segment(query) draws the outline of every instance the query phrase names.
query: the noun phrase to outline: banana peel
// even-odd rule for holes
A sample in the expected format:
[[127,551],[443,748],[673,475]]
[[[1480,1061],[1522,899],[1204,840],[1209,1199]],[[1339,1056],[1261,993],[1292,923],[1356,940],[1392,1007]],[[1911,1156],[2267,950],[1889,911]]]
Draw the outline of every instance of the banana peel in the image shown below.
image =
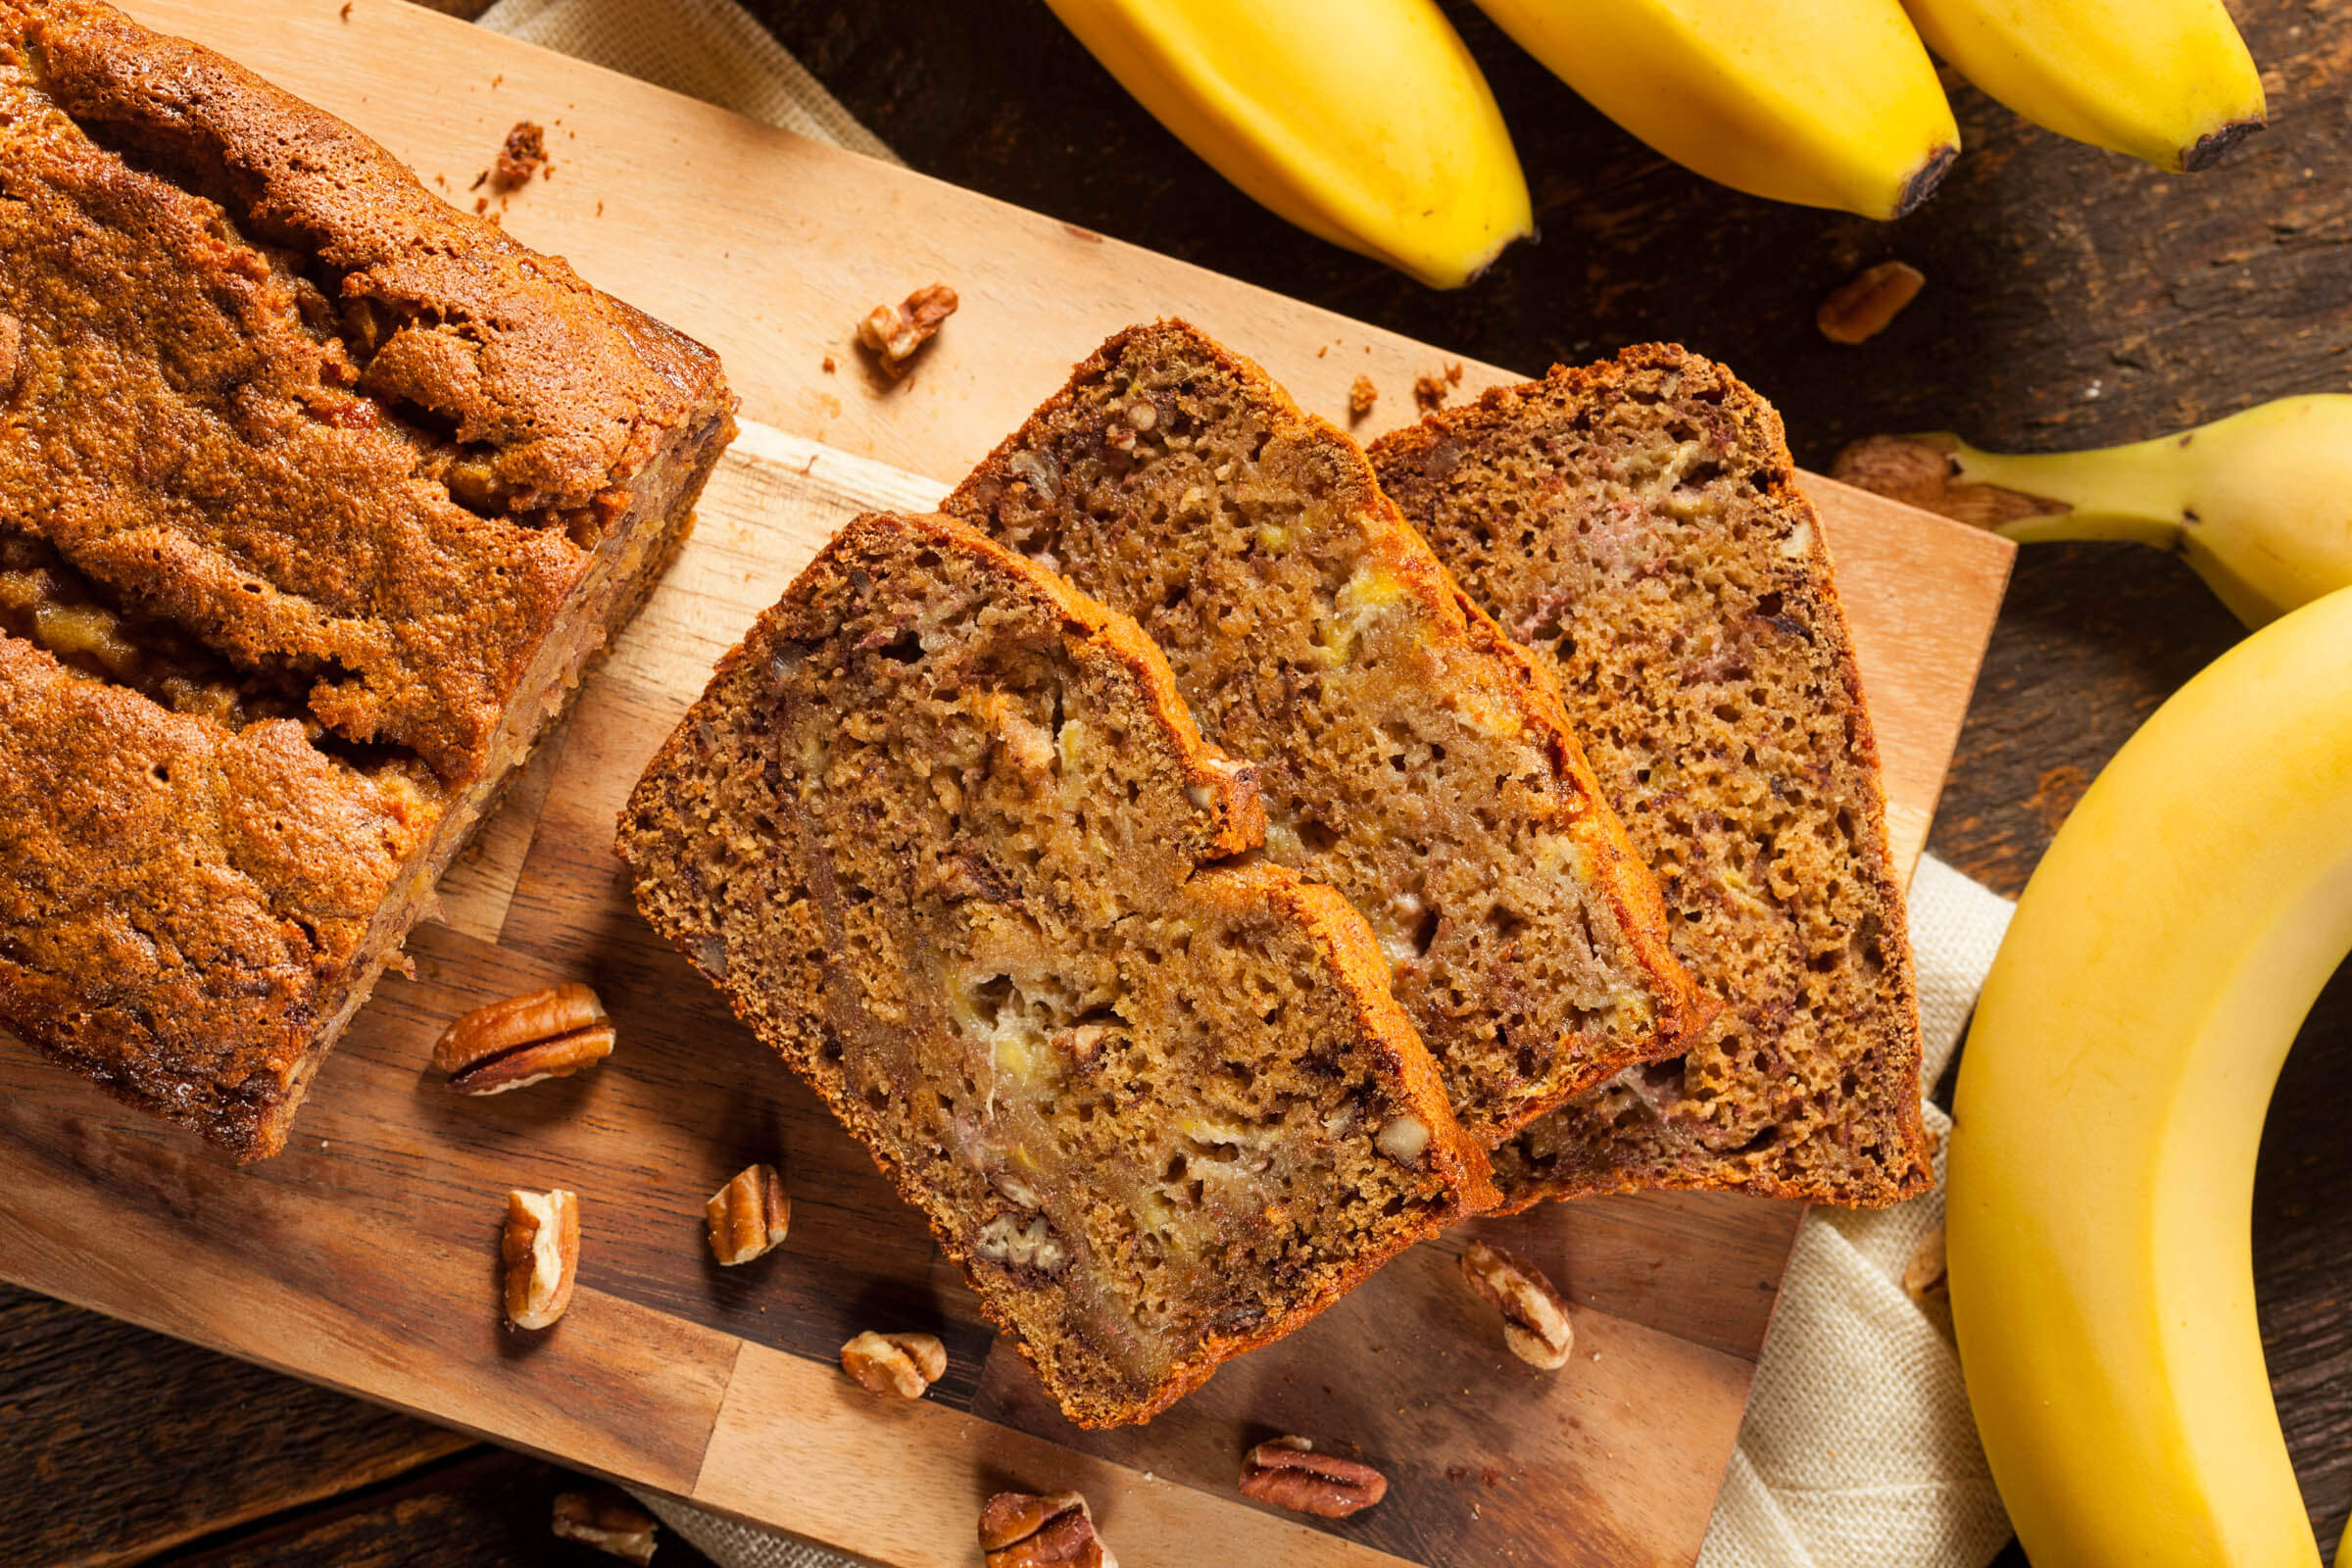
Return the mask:
[[2267,1101],[2301,1019],[2352,946],[2352,590],[2337,591],[2247,638],[2177,693],[2116,756],[2070,816],[2029,884],[1981,998],[1960,1069],[1947,1178],[1947,1274],[1961,1362],[1987,1459],[2025,1549],[2037,1568],[2315,1568],[2320,1560],[2272,1400],[2255,1312],[2249,1230],[2254,1168]]
[[1948,432],[1867,438],[1839,454],[1831,476],[2025,541],[2128,540],[2178,553],[2248,627],[2258,627],[2352,583],[2352,394],[2316,394],[2278,400],[2187,431],[2125,446],[2070,453],[2012,455],[1984,452]]
[[1482,72],[1433,0],[1048,0],[1061,21],[1150,113],[1244,193],[1311,234],[1394,266],[1435,288],[1454,288],[1477,276],[1512,241],[1535,234],[1531,198],[1508,132]]

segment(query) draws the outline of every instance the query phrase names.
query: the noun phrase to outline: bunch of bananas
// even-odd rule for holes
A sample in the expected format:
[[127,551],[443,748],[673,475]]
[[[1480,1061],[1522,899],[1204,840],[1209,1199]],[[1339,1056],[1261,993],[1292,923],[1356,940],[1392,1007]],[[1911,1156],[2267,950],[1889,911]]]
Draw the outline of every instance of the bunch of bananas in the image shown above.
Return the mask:
[[[2178,171],[2202,168],[2266,116],[2259,75],[2221,0],[1477,0],[1504,30],[1600,110],[1659,152],[1729,187],[1781,200],[1893,219],[1925,200],[1958,152],[1958,131],[1927,51],[1930,46],[1994,98],[2043,126]],[[1460,286],[1534,225],[1527,186],[1491,90],[1435,0],[1049,0],[1069,28],[1158,120],[1250,197],[1308,231],[1395,266],[1436,287]]]

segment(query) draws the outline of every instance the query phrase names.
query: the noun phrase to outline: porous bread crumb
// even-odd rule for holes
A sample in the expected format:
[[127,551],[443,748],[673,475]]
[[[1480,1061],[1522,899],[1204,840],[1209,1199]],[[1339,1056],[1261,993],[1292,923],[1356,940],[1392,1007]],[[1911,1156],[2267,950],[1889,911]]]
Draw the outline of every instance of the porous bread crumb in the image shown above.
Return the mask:
[[1648,1187],[1727,1188],[1851,1204],[1886,1204],[1924,1190],[1930,1175],[1919,1102],[1920,1045],[1902,890],[1889,858],[1877,750],[1819,522],[1798,486],[1777,414],[1718,364],[1656,344],[1540,382],[1487,392],[1477,403],[1386,437],[1372,448],[1384,487],[1478,600],[1553,670],[1603,787],[1661,881],[1683,962],[1727,1007],[1683,1057],[1639,1067],[1526,1129],[1495,1154],[1511,1203]]
[[1558,700],[1382,498],[1361,449],[1332,425],[1306,416],[1261,371],[1179,320],[1132,328],[1112,338],[944,505],[1140,620],[1168,658],[1204,732],[1262,772],[1268,815],[1267,857],[1340,890],[1367,915],[1393,966],[1396,992],[1446,1072],[1457,1116],[1490,1141],[1624,1065],[1672,1052],[1696,1013],[1688,978],[1670,958],[1656,893],[1588,774]]
[[[637,788],[619,830],[641,906],[867,1146],[1074,1420],[1092,1426],[1146,1419],[1238,1352],[1290,1331],[1389,1255],[1490,1200],[1484,1158],[1447,1114],[1436,1069],[1391,998],[1374,939],[1340,897],[1268,863],[1213,864],[1252,848],[1264,830],[1251,772],[1200,742],[1161,658],[1137,629],[1048,571],[948,519],[867,515],[845,529],[728,659]],[[1408,1153],[1381,1148],[1380,1130],[1408,1118],[1428,1133]]]

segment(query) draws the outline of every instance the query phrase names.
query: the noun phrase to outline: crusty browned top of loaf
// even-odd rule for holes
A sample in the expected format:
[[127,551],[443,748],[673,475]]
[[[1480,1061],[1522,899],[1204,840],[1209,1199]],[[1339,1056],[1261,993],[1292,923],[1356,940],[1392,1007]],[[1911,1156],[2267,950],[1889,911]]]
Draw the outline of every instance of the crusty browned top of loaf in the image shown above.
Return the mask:
[[1919,1103],[1920,1042],[1902,886],[1889,858],[1877,748],[1822,527],[1798,485],[1777,413],[1722,367],[1674,347],[1642,346],[1608,362],[1494,392],[1375,443],[1381,482],[1476,597],[1553,669],[1599,779],[1661,881],[1683,962],[1730,1005],[1681,1059],[1637,1069],[1525,1130],[1495,1157],[1509,1202],[1646,1187],[1728,1188],[1850,1204],[1885,1204],[1923,1190],[1930,1172]]
[[1386,965],[1364,922],[1337,893],[1243,854],[1264,831],[1253,772],[1200,740],[1162,658],[1133,625],[1029,560],[950,519],[872,514],[842,532],[726,660],[639,783],[617,828],[641,907],[868,1148],[1074,1420],[1096,1426],[1147,1419],[1236,1354],[1294,1330],[1396,1251],[1493,1200],[1484,1152],[1454,1124],[1434,1065],[1387,989]]
[[493,777],[539,729],[550,672],[621,609],[606,579],[641,583],[728,431],[731,398],[713,355],[424,191],[405,168],[358,131],[192,43],[152,33],[88,0],[0,0],[0,1024],[148,1110],[190,1124],[243,1156],[270,1152],[324,1041],[399,938]]
[[1702,1010],[1669,948],[1657,892],[1590,773],[1555,695],[1381,494],[1362,450],[1336,428],[1303,413],[1261,371],[1183,321],[1163,320],[1114,335],[944,504],[1135,617],[1165,652],[1205,733],[1261,768],[1269,817],[1268,856],[1347,894],[1369,919],[1393,964],[1396,993],[1446,1073],[1455,1112],[1488,1143],[1624,1066],[1677,1051]]
[[89,0],[0,0],[0,312],[12,318],[11,420],[0,440],[0,529],[34,532],[112,595],[190,629],[220,654],[301,684],[315,718],[343,741],[408,748],[452,785],[478,771],[507,694],[594,548],[628,505],[628,484],[679,431],[722,418],[731,401],[710,351],[585,285],[561,259],[541,256],[429,194],[391,155],[351,127],[191,42],[153,33]]

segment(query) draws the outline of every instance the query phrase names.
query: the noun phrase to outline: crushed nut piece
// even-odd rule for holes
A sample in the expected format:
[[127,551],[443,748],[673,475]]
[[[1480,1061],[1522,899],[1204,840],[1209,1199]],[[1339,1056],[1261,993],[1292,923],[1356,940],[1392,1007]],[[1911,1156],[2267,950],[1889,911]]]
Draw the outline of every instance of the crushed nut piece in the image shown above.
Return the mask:
[[509,1320],[516,1329],[539,1330],[552,1326],[565,1311],[573,1292],[580,1247],[577,1196],[569,1191],[558,1189],[543,1193],[511,1190],[501,1249],[506,1266],[505,1304]]
[[839,1356],[845,1372],[869,1392],[918,1399],[946,1371],[945,1348],[937,1337],[925,1334],[882,1335],[866,1330],[843,1346]]
[[1096,1535],[1090,1510],[1083,1496],[1071,1491],[1040,1496],[1009,1492],[993,1494],[984,1506],[977,1529],[986,1568],[1116,1568],[1115,1559]]
[[1879,334],[1913,301],[1925,283],[1924,273],[1902,262],[1886,262],[1868,269],[1828,295],[1817,311],[1817,327],[1832,342],[1849,345],[1859,344]]
[[905,374],[912,358],[957,309],[960,302],[955,290],[944,283],[935,283],[911,293],[899,307],[877,306],[858,324],[858,340],[876,355],[885,370],[895,377]]
[[1348,406],[1351,420],[1360,420],[1371,413],[1377,402],[1379,394],[1377,386],[1368,376],[1358,375],[1352,383],[1349,395]]
[[1379,1152],[1402,1165],[1416,1165],[1426,1149],[1430,1138],[1430,1129],[1420,1119],[1408,1114],[1400,1114],[1384,1123],[1376,1132],[1374,1142]]
[[1560,1294],[1540,1269],[1518,1256],[1482,1241],[1472,1241],[1460,1259],[1461,1272],[1480,1296],[1503,1314],[1505,1346],[1519,1358],[1539,1368],[1555,1369],[1565,1364],[1573,1345],[1573,1328]]
[[1345,1518],[1377,1504],[1386,1495],[1387,1480],[1379,1471],[1359,1461],[1314,1452],[1308,1439],[1287,1436],[1259,1444],[1247,1454],[1238,1485],[1245,1495],[1298,1512],[1328,1518]]
[[527,182],[546,161],[543,126],[527,121],[516,122],[508,133],[493,166],[494,189],[512,190]]
[[710,1250],[718,1263],[731,1266],[749,1262],[773,1250],[787,1238],[792,1204],[774,1166],[759,1162],[738,1173],[707,1203],[706,1216]]
[[470,1096],[493,1095],[576,1072],[611,1054],[615,1033],[596,993],[585,984],[571,983],[479,1007],[453,1021],[434,1048],[433,1059],[454,1092]]
[[568,1492],[559,1494],[553,1501],[552,1532],[558,1538],[583,1544],[641,1566],[650,1565],[657,1545],[658,1522],[618,1489],[605,1488],[592,1493]]
[[1944,1227],[1937,1226],[1924,1237],[1906,1263],[1902,1278],[1902,1288],[1946,1342],[1954,1338],[1946,1266],[1946,1244]]

